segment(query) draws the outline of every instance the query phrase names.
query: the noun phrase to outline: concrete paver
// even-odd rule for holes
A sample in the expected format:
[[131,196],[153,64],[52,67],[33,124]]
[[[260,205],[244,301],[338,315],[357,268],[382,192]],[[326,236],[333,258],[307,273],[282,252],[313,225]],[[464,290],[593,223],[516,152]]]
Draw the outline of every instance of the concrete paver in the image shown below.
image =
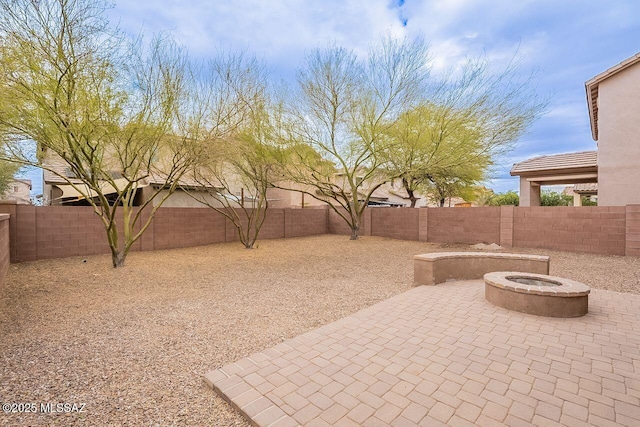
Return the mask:
[[592,289],[589,301],[589,313],[582,318],[564,319],[541,317],[514,312],[494,306],[484,299],[484,283],[476,280],[417,287],[352,315],[211,372],[205,376],[206,382],[258,426],[313,425],[535,425],[640,425],[640,296]]

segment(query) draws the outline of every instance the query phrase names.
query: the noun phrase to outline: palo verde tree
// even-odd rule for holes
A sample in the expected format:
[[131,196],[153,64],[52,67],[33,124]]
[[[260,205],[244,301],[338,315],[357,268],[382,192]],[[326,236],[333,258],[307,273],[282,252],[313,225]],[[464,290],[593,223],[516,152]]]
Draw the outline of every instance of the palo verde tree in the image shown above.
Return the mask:
[[519,195],[515,191],[511,190],[504,193],[500,193],[494,196],[493,204],[497,206],[508,205],[519,206]]
[[14,176],[19,170],[19,165],[13,162],[5,161],[0,159],[0,195],[5,194],[9,188],[10,183],[15,179]]
[[198,185],[198,189],[188,189],[189,194],[197,201],[213,209],[227,218],[237,230],[240,242],[248,249],[252,249],[257,241],[261,228],[266,218],[268,205],[267,192],[274,175],[275,162],[270,160],[271,150],[261,142],[255,130],[248,133],[237,133],[233,139],[220,141],[217,145],[217,151],[212,157],[202,156],[209,162],[198,168],[193,176]]
[[205,116],[213,119],[209,131],[210,135],[195,167],[192,176],[198,187],[188,189],[188,194],[196,200],[223,215],[231,222],[238,232],[240,242],[248,249],[253,248],[265,219],[268,207],[267,192],[274,173],[276,163],[271,146],[273,139],[272,126],[268,110],[269,99],[265,69],[255,58],[246,58],[240,53],[210,63],[198,93],[206,95],[203,103]]
[[389,178],[399,178],[411,202],[410,207],[414,208],[418,199],[417,193],[428,193],[440,204],[445,198],[450,197],[452,191],[460,191],[483,179],[485,172],[491,163],[490,153],[483,144],[480,131],[466,113],[456,111],[450,106],[425,103],[418,107],[402,114],[387,131],[386,135],[389,139],[380,152],[379,157],[384,160],[383,167]]
[[475,184],[483,179],[482,171],[473,165],[464,165],[451,169],[447,172],[443,171],[433,175],[421,186],[420,191],[424,193],[430,200],[434,202],[440,207],[444,207],[448,198],[450,204],[453,197],[459,197],[466,201],[471,201],[475,195]]
[[415,206],[417,199],[415,194],[421,187],[436,193],[440,204],[444,198],[453,196],[452,191],[461,191],[484,180],[495,159],[510,150],[525,131],[544,111],[547,102],[536,95],[531,76],[521,79],[517,63],[511,63],[502,71],[494,73],[485,59],[467,61],[459,73],[451,71],[430,85],[427,100],[416,108],[405,112],[387,131],[388,141],[381,155],[384,159],[384,168],[390,177],[400,177],[411,201],[411,207]]
[[[402,112],[416,105],[428,71],[428,49],[422,40],[410,41],[387,38],[377,45],[372,46],[366,59],[358,57],[353,51],[340,47],[314,50],[298,73],[298,84],[287,101],[283,141],[286,161],[282,170],[284,182],[296,183],[295,189],[327,203],[350,227],[352,240],[357,240],[364,210],[372,194],[388,179],[379,171],[380,161],[378,154],[386,131]],[[282,183],[276,183],[281,188],[293,188]]]
[[496,200],[497,196],[492,189],[489,189],[483,186],[480,186],[473,189],[472,200],[466,200],[475,202],[477,206],[481,207],[492,206],[496,206]]
[[[176,187],[181,177],[191,166],[200,140],[199,117],[187,89],[188,71],[186,54],[168,38],[155,38],[147,48],[128,40],[116,30],[109,27],[105,16],[106,4],[101,0],[0,0],[2,19],[0,23],[0,129],[2,141],[7,144],[6,157],[21,164],[38,166],[47,169],[64,180],[91,205],[105,227],[114,267],[121,267],[134,242],[138,240],[150,224],[155,211]],[[151,176],[161,184],[157,190],[152,190],[140,207],[133,204],[139,189],[147,185]],[[50,166],[49,159],[61,160],[75,178]],[[37,147],[35,158],[25,146],[34,141]]]

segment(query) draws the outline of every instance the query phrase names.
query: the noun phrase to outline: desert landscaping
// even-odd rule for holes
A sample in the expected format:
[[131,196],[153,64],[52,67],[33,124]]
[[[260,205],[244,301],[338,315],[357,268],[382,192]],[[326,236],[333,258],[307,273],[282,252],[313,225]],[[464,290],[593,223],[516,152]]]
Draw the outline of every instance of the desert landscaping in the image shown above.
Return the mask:
[[[412,288],[414,254],[450,250],[471,250],[470,246],[438,244],[371,237],[349,242],[346,236],[327,235],[310,237],[261,241],[255,250],[245,250],[238,242],[171,250],[132,253],[123,269],[111,269],[108,255],[58,259],[12,264],[0,296],[0,330],[2,334],[0,395],[3,402],[68,403],[87,404],[81,414],[2,414],[0,425],[249,425],[236,411],[204,384],[202,377],[207,372],[311,330]],[[513,252],[551,255],[551,273],[586,283],[594,289],[640,294],[640,264],[635,257],[605,256],[554,251],[517,249]]]

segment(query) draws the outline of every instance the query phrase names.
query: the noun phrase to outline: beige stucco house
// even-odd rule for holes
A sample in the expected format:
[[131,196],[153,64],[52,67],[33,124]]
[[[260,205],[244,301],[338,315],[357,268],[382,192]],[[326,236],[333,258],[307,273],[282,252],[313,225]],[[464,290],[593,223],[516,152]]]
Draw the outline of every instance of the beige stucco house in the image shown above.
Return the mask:
[[[75,178],[69,167],[59,156],[49,153],[42,163],[48,167],[43,170],[43,201],[45,205],[88,205],[84,196],[70,185],[69,181],[80,186],[81,181]],[[163,203],[162,207],[204,207],[208,206],[225,207],[221,202],[209,193],[217,191],[224,191],[224,187],[204,187],[194,180],[185,176],[180,179],[181,187],[175,190]],[[267,199],[271,207],[279,208],[324,207],[324,203],[298,191],[270,188],[267,192]],[[158,195],[151,202],[155,206],[167,195],[168,191],[160,188],[165,184],[165,179],[153,175],[139,181],[136,195],[134,201],[134,205],[141,205],[158,191]],[[242,183],[229,180],[228,184],[233,192],[226,197],[230,206],[240,206],[243,196],[245,204],[250,205],[253,199],[242,187]],[[116,189],[106,183],[103,192],[108,198],[110,193],[116,194]],[[125,179],[115,179],[116,184],[122,183],[123,188],[127,183]],[[188,193],[181,188],[189,189]],[[190,195],[196,195],[197,200]]]
[[585,84],[592,137],[597,143],[597,151],[570,153],[539,157],[514,164],[510,175],[520,177],[520,206],[536,206],[540,204],[540,186],[551,184],[598,184],[587,187],[592,192],[597,191],[598,205],[603,206],[622,206],[630,204],[640,204],[640,193],[637,189],[640,177],[640,52],[590,79]]
[[[168,196],[168,191],[161,188],[165,183],[165,179],[152,175],[139,181],[133,205],[141,205],[159,191],[158,195],[151,202],[155,206],[167,195],[162,207],[202,207],[207,206],[224,207],[221,202],[208,193],[223,190],[230,187],[231,191],[227,198],[231,206],[240,205],[240,199],[249,204],[254,200],[242,189],[243,184],[232,176],[226,177],[226,186],[217,186],[204,187],[198,182],[184,175],[180,180],[180,187]],[[81,181],[77,179],[66,162],[56,154],[50,152],[43,160],[43,201],[45,205],[85,205],[89,204],[84,195],[70,184],[81,185]],[[283,188],[268,188],[266,197],[270,207],[275,208],[326,208],[328,203],[335,203],[330,199],[320,200],[310,194],[316,194],[323,199],[314,187],[286,181],[278,184]],[[390,207],[410,207],[410,199],[400,180],[395,179],[385,183],[374,191],[369,200],[369,206]],[[427,199],[424,195],[417,193],[418,201],[415,207],[438,206],[436,202]],[[118,190],[106,182],[101,191],[109,198],[112,193],[114,200]],[[127,181],[114,171],[112,176],[117,187],[122,188],[127,185]],[[344,174],[337,172],[335,176],[335,184],[342,187],[346,185]],[[464,201],[458,198],[447,198],[444,206],[452,206]],[[366,191],[370,188],[365,180],[361,190]],[[83,193],[92,194],[87,188]],[[182,189],[187,189],[188,193]]]
[[[81,181],[77,179],[66,163],[58,156],[54,154],[49,154],[42,163],[48,167],[43,170],[43,201],[45,205],[84,205],[88,204],[83,195],[70,185],[69,181],[77,185],[81,185]],[[141,205],[153,195],[156,191],[161,190],[151,203],[155,206],[169,191],[160,189],[165,183],[164,179],[152,175],[147,178],[140,180],[134,201],[134,205]],[[205,206],[179,188],[168,197],[162,206],[169,207],[201,207]],[[216,199],[208,195],[208,189],[191,179],[185,177],[180,180],[182,186],[192,191],[198,191],[198,197],[215,206],[223,207]],[[109,194],[115,194],[117,190],[105,182],[102,192],[109,198]],[[113,181],[120,189],[128,184],[124,178],[118,178]],[[85,194],[90,194],[90,190],[86,189]],[[240,194],[240,188],[237,193]]]
[[[282,208],[322,208],[327,206],[327,203],[337,204],[330,199],[322,197],[315,187],[311,186],[304,186],[300,184],[289,182],[283,182],[279,184],[288,189],[274,188],[270,189],[268,193],[269,202],[271,207]],[[392,182],[389,182],[384,184],[379,188],[374,191],[370,198],[369,206],[396,207],[411,205],[405,190]],[[303,190],[318,195],[323,201],[313,197],[309,194],[305,194],[298,190]],[[424,205],[424,197],[418,201],[417,207]],[[360,198],[364,199],[365,195],[363,193]],[[364,190],[368,189],[365,185]]]
[[10,182],[5,193],[1,196],[0,201],[5,202],[9,202],[17,204],[31,204],[30,192],[32,188],[31,180],[23,179],[15,179]]
[[585,83],[592,135],[598,146],[598,203],[603,206],[621,206],[629,204],[640,204],[640,192],[636,189],[640,181],[640,52],[630,58],[594,77]]
[[514,164],[511,170],[511,176],[520,176],[520,206],[540,206],[540,190],[542,185],[576,184],[586,184],[598,182],[598,153],[594,151],[584,151],[586,152],[569,153],[541,156],[530,159]]
[[573,197],[574,202],[573,205],[576,206],[582,206],[582,198],[584,197],[588,198],[592,202],[597,202],[597,183],[590,183],[588,184],[576,184],[572,186],[566,186],[562,193],[569,196]]

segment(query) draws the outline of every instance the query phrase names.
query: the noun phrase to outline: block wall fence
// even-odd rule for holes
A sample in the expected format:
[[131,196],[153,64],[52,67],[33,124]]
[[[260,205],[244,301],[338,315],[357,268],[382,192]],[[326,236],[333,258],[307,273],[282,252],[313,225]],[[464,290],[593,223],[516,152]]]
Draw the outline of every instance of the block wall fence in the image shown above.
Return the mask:
[[[369,235],[428,242],[474,244],[482,242],[489,244],[496,243],[506,248],[522,247],[616,255],[640,256],[640,205],[628,205],[620,207],[516,207],[512,206],[469,208],[437,208],[403,209],[375,208],[366,210],[361,228],[362,235]],[[328,232],[332,234],[350,234],[348,227],[335,212],[329,210],[329,221]]]
[[6,214],[0,214],[0,288],[4,283],[5,279],[9,269],[10,261],[10,216]]
[[[640,256],[640,204],[620,207],[516,207],[510,206],[475,208],[373,208],[365,210],[360,235],[429,242],[474,244],[482,242],[499,244],[504,247],[523,247],[617,255]],[[42,259],[109,253],[104,227],[91,207],[40,207],[4,204],[0,206],[0,277],[7,272],[9,255],[12,263]],[[185,247],[237,241],[237,232],[228,219],[209,208],[167,208],[158,209],[151,225],[131,250],[153,250]],[[284,238],[326,234],[350,234],[350,230],[339,215],[329,209],[295,209],[270,209],[260,234],[260,239]]]
[[[110,252],[106,237],[106,232],[100,219],[94,212],[92,207],[68,207],[54,206],[40,207],[15,205],[0,205],[0,214],[8,213],[10,217],[8,222],[11,262],[21,262],[43,259],[90,255]],[[156,213],[153,220],[143,235],[132,247],[132,251],[168,249],[238,241],[238,233],[229,220],[222,215],[209,208],[159,208]],[[327,209],[270,209],[260,232],[260,239],[285,238],[327,233]],[[148,218],[148,213],[142,212],[143,222]]]

